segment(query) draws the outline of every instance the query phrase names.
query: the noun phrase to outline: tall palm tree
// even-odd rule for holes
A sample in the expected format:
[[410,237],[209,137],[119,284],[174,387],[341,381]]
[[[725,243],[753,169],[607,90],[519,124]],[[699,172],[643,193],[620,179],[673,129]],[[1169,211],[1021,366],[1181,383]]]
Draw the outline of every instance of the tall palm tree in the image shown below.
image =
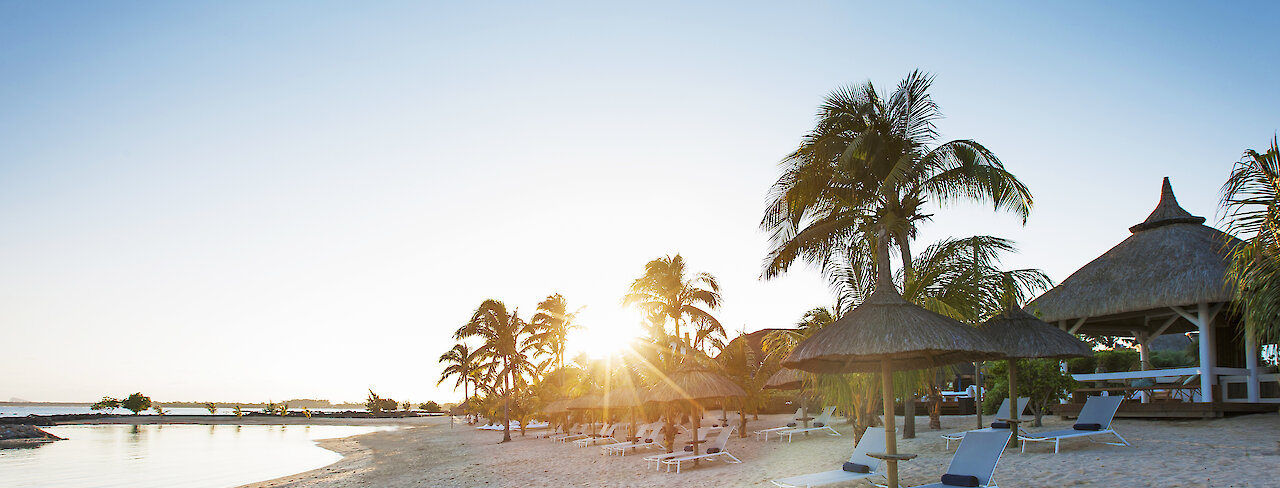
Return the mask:
[[460,384],[464,389],[464,396],[463,403],[465,404],[470,397],[468,386],[471,381],[483,366],[478,354],[470,349],[465,343],[458,343],[439,357],[439,362],[447,365],[442,372],[438,381],[437,386],[452,376],[456,376],[455,388]]
[[1280,342],[1280,148],[1275,137],[1265,154],[1249,149],[1235,165],[1229,178],[1222,188],[1221,207],[1229,220],[1228,231],[1245,241],[1231,249],[1231,260],[1228,275],[1235,297],[1233,305],[1241,315],[1247,333],[1262,344]]
[[552,370],[560,370],[564,369],[565,348],[569,331],[579,327],[574,323],[580,310],[569,313],[566,299],[558,293],[549,296],[537,305],[537,313],[530,319],[535,329],[529,340],[540,350],[549,354],[548,363],[540,366],[545,369]]
[[524,386],[524,373],[533,371],[533,365],[529,359],[528,353],[530,346],[526,340],[532,331],[532,327],[518,316],[516,311],[508,312],[505,304],[498,300],[488,299],[479,306],[468,323],[454,333],[455,340],[473,336],[481,338],[484,342],[475,352],[495,363],[496,374],[500,377],[493,383],[501,382],[500,390],[503,400],[504,442],[510,441],[510,404],[513,388]]
[[[919,223],[930,219],[925,206],[932,201],[943,205],[963,200],[992,204],[994,209],[1012,211],[1025,222],[1033,201],[1028,189],[986,148],[974,140],[954,140],[932,147],[938,137],[935,122],[942,115],[928,92],[933,78],[917,70],[908,75],[885,100],[870,83],[839,89],[830,94],[820,108],[818,124],[803,139],[799,148],[782,160],[783,173],[771,190],[771,199],[760,225],[771,234],[771,246],[762,277],[769,278],[783,274],[798,257],[825,268],[834,260],[846,260],[852,270],[875,270],[879,256],[895,245],[906,273],[913,273],[910,245]],[[866,271],[859,272],[860,278],[875,277]]]
[[655,259],[646,264],[644,275],[634,281],[623,301],[623,305],[633,305],[649,314],[659,314],[673,321],[673,337],[680,338],[682,321],[699,323],[708,328],[723,330],[718,321],[710,314],[710,310],[718,308],[721,302],[718,283],[715,277],[705,272],[700,272],[686,279],[686,265],[681,255],[670,256]]

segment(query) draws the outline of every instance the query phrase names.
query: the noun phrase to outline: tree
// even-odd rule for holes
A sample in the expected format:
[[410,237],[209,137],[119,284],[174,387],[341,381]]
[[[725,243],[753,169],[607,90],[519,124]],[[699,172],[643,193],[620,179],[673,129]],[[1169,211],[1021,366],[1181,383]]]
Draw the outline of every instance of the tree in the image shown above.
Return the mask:
[[568,332],[579,327],[574,323],[581,308],[574,312],[568,312],[567,300],[559,293],[549,296],[537,305],[537,311],[530,321],[534,325],[530,340],[541,351],[549,354],[548,363],[539,366],[539,370],[564,369],[565,350]]
[[477,352],[473,351],[464,343],[458,343],[439,357],[439,362],[445,365],[437,384],[437,386],[452,376],[456,376],[455,388],[460,384],[464,389],[464,396],[463,403],[465,404],[470,397],[468,385],[478,371],[483,367],[482,360]]
[[208,402],[204,404],[207,411],[212,415],[216,415],[218,408],[217,404],[212,402]]
[[474,313],[469,323],[455,332],[454,339],[460,340],[470,337],[479,337],[485,342],[477,349],[477,353],[493,362],[498,379],[501,383],[499,392],[503,400],[504,437],[502,442],[510,442],[510,407],[513,389],[524,386],[524,372],[533,373],[533,365],[529,360],[529,352],[536,348],[526,339],[534,331],[533,327],[519,317],[516,311],[509,312],[501,301],[489,299],[481,303]]
[[135,392],[119,402],[121,407],[131,411],[137,416],[140,412],[151,408],[152,404],[152,400],[139,392]]
[[718,282],[714,276],[705,272],[696,273],[690,278],[686,278],[686,265],[681,255],[670,256],[655,259],[646,264],[644,274],[633,282],[623,300],[624,305],[636,307],[648,314],[658,314],[673,321],[673,337],[680,339],[682,335],[682,321],[687,320],[698,324],[699,330],[706,329],[708,336],[718,331],[722,337],[724,329],[709,311],[718,308],[721,302]]
[[1232,306],[1242,319],[1246,332],[1261,344],[1280,342],[1280,148],[1274,136],[1270,148],[1264,153],[1249,149],[1235,165],[1229,178],[1222,188],[1221,207],[1228,220],[1228,231],[1244,240],[1230,249],[1231,257],[1228,273],[1228,283],[1232,288],[1234,299]]
[[771,199],[760,225],[771,235],[771,247],[762,277],[769,278],[783,274],[798,257],[825,268],[833,261],[848,260],[847,269],[857,270],[859,279],[873,278],[879,252],[887,254],[891,245],[897,247],[905,274],[913,273],[910,246],[918,224],[933,217],[925,211],[930,201],[945,205],[961,200],[983,202],[1018,215],[1025,222],[1033,201],[1026,187],[1005,169],[995,154],[974,140],[955,140],[930,148],[938,136],[934,122],[942,116],[928,92],[933,77],[917,70],[908,75],[887,99],[881,98],[871,83],[834,90],[820,107],[818,124],[803,139],[799,148],[782,160],[783,174],[771,189]]
[[427,412],[432,413],[437,413],[443,411],[440,405],[433,401],[429,401],[420,405],[419,404],[419,408]]
[[381,413],[385,411],[389,412],[397,410],[398,402],[389,398],[382,398],[370,389],[368,390],[369,394],[364,405],[370,413],[377,414]]
[[90,406],[91,410],[97,411],[102,410],[106,410],[108,414],[113,410],[121,407],[121,401],[112,397],[104,396],[101,400],[95,403]]
[[766,395],[765,384],[771,375],[781,369],[776,356],[757,357],[756,352],[748,345],[747,336],[744,331],[722,349],[716,359],[720,373],[731,379],[744,390],[746,396],[740,399],[739,418],[739,431],[740,437],[746,438],[747,426],[746,413],[758,415]]
[[[1058,360],[1042,359],[1018,359],[1017,384],[1019,394],[1030,398],[1029,405],[1035,415],[1033,427],[1041,427],[1043,414],[1049,411],[1049,407],[1066,398],[1078,385],[1071,375],[1062,371]],[[988,414],[994,414],[1002,401],[1009,396],[1007,362],[1001,361],[992,363],[988,377],[989,390],[983,408]]]
[[240,417],[244,416],[243,415],[243,411],[241,406],[236,404],[233,408],[233,412],[235,416]]
[[158,404],[153,404],[151,408],[158,416],[163,416],[167,414],[168,412],[167,411],[163,409],[161,405],[157,403]]

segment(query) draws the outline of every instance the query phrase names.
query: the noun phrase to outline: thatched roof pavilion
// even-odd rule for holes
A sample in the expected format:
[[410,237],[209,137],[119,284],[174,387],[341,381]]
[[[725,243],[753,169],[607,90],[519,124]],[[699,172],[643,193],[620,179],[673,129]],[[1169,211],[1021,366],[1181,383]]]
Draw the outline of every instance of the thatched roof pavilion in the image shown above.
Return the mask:
[[[1223,312],[1232,296],[1226,281],[1230,247],[1240,241],[1204,224],[1205,219],[1191,214],[1179,206],[1167,176],[1163,181],[1159,203],[1145,220],[1129,228],[1132,235],[1078,270],[1055,287],[1029,303],[1025,310],[1073,334],[1131,337],[1137,339],[1145,370],[1150,368],[1146,344],[1153,338],[1163,334],[1198,332],[1200,339],[1200,378],[1202,391],[1209,394],[1218,383],[1217,374],[1248,374],[1244,368],[1256,371],[1256,344],[1239,345],[1234,338],[1236,334],[1234,319]],[[1256,375],[1249,386],[1250,401],[1257,401]],[[1212,401],[1212,394],[1201,395],[1201,401]],[[1219,356],[1229,368],[1220,367]]]

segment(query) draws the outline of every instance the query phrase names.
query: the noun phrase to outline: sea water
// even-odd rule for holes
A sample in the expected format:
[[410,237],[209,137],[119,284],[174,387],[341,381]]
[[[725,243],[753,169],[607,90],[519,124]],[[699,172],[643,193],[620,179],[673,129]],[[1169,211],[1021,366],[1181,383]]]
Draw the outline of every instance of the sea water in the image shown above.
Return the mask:
[[0,450],[0,486],[9,488],[28,487],[86,488],[91,487],[232,487],[316,469],[335,462],[341,458],[339,454],[317,446],[315,440],[351,436],[395,427],[272,425],[185,425],[68,425],[42,428],[48,432],[67,439],[35,447]]
[[[132,415],[132,412],[120,408],[110,411],[93,411],[87,406],[10,406],[0,405],[0,417],[24,417],[30,415],[46,416],[50,415],[111,413],[123,415]],[[209,415],[208,409],[203,408],[183,407],[165,408],[166,415]],[[234,415],[234,408],[221,407],[216,410],[216,415]],[[310,409],[314,412],[336,412],[351,411],[351,409],[325,408]],[[263,407],[245,407],[242,412],[260,412]],[[156,415],[153,410],[148,409],[139,413],[141,415]],[[293,408],[292,412],[302,412],[301,408]]]

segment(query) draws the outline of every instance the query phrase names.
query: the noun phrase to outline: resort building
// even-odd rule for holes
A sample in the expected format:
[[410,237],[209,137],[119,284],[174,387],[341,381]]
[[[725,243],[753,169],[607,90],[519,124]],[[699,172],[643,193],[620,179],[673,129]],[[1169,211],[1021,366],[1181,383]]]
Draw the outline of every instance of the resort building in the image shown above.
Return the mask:
[[[1192,215],[1179,206],[1168,179],[1164,179],[1159,203],[1146,220],[1129,228],[1133,234],[1027,305],[1024,309],[1070,333],[1128,338],[1136,343],[1141,359],[1141,371],[1074,375],[1077,380],[1095,385],[1084,390],[1089,394],[1121,394],[1142,400],[1126,403],[1120,414],[1131,416],[1220,416],[1225,413],[1273,410],[1280,400],[1275,373],[1259,365],[1259,345],[1243,334],[1238,318],[1230,312],[1231,289],[1225,284],[1230,246],[1240,241],[1204,224],[1205,218]],[[1198,367],[1152,369],[1149,349],[1155,337],[1179,333],[1198,340]]]

